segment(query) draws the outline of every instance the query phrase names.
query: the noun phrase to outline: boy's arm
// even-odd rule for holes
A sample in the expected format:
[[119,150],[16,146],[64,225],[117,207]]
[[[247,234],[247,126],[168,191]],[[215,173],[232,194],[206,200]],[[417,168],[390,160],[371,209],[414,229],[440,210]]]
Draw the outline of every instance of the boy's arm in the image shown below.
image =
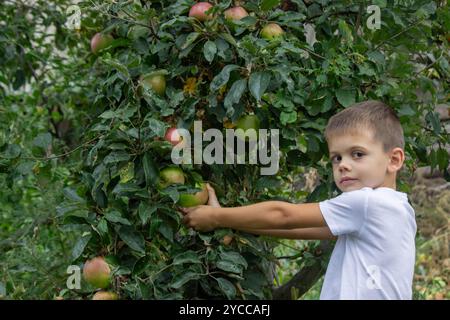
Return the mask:
[[272,229],[241,229],[241,231],[254,234],[261,235],[276,237],[287,239],[315,240],[335,240],[338,238],[333,235],[328,227],[320,227],[318,228],[306,228],[286,230]]
[[326,223],[321,213],[320,208],[318,203],[295,204],[279,201],[267,201],[259,203],[240,207],[224,208],[216,208],[209,206],[201,206],[182,209],[185,214],[183,221],[187,225],[201,231],[209,231],[221,227],[226,227],[239,230],[244,228],[259,229],[290,229],[303,228],[326,227]]

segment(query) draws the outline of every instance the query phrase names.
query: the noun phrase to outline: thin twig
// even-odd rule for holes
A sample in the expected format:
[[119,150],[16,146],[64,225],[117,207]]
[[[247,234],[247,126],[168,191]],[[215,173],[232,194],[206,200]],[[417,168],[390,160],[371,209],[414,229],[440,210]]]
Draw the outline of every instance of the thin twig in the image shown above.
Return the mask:
[[422,19],[417,21],[408,27],[399,32],[395,34],[389,38],[383,41],[374,48],[373,51],[376,51],[378,48],[382,46],[386,43],[399,36],[424,21],[424,19]]

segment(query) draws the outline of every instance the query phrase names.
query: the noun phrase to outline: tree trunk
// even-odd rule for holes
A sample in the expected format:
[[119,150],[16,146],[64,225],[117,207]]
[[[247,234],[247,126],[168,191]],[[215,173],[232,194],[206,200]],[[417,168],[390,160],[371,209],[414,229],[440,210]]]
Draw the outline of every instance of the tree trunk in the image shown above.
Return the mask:
[[[318,257],[315,261],[313,265],[302,268],[289,282],[279,287],[275,288],[272,292],[272,298],[275,300],[292,300],[292,290],[295,288],[298,292],[300,297],[307,292],[319,279],[325,272],[326,268],[322,267],[322,258]],[[321,256],[326,255],[332,250],[333,246],[331,242],[327,240],[325,241],[321,241],[319,248],[322,251]]]

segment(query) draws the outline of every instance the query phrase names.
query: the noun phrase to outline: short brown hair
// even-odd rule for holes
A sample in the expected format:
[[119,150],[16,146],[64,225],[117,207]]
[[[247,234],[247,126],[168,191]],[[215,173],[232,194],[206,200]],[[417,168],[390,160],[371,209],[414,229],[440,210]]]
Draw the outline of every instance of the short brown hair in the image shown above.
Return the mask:
[[325,137],[328,143],[333,135],[353,133],[360,130],[364,131],[368,130],[372,131],[374,140],[382,142],[384,152],[388,152],[394,148],[398,147],[404,150],[404,137],[403,130],[398,117],[393,109],[382,102],[373,100],[369,100],[355,104],[341,111],[330,118],[325,131]]

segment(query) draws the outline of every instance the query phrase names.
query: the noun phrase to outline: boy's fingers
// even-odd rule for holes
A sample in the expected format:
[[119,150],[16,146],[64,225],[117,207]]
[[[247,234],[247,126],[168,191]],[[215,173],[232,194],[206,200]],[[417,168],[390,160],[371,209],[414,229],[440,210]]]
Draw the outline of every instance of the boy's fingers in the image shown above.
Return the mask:
[[213,193],[214,195],[215,193],[215,191],[213,187],[208,183],[206,185],[209,192]]
[[189,213],[189,208],[180,207],[178,208],[180,212],[184,215],[187,215],[185,214]]

